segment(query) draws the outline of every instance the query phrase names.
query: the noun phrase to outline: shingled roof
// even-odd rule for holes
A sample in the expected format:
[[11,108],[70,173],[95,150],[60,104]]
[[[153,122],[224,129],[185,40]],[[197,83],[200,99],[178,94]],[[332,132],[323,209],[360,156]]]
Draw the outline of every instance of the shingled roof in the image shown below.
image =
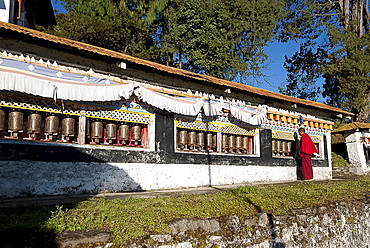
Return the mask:
[[0,22],[0,37],[4,32],[1,30],[5,30],[17,33],[25,36],[25,38],[30,37],[43,40],[51,43],[58,44],[78,49],[83,51],[113,58],[132,63],[146,67],[149,67],[158,71],[194,80],[201,81],[211,84],[228,87],[231,89],[235,89],[259,96],[272,98],[273,99],[316,108],[328,111],[337,114],[341,114],[349,116],[353,115],[352,113],[324,104],[312,101],[297,98],[281,94],[258,88],[208,76],[194,73],[180,69],[141,59],[118,52],[84,43],[52,35],[35,30],[23,27],[8,23]]
[[353,122],[342,126],[332,131],[332,133],[342,133],[347,131],[351,131],[359,129],[370,129],[370,123]]

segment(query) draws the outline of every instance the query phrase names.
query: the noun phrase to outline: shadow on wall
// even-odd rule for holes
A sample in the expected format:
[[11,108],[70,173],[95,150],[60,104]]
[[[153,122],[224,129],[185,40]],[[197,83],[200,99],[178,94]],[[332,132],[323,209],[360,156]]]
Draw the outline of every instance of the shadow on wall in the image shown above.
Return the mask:
[[[83,151],[79,148],[58,144],[48,144],[31,141],[24,141],[0,140],[0,241],[0,247],[39,247],[58,248],[55,231],[44,225],[58,209],[57,205],[40,206],[35,204],[30,206],[25,199],[11,199],[17,202],[17,206],[10,208],[4,207],[9,197],[31,197],[38,202],[35,196],[46,195],[64,195],[73,199],[75,203],[64,205],[62,209],[72,209],[76,207],[79,201],[83,201],[102,191],[126,191],[130,190],[142,191],[141,186],[130,177],[126,171],[108,163],[99,157],[103,158],[110,155],[106,150],[102,149]],[[48,203],[43,202],[43,204],[56,204],[54,197],[47,197]],[[67,196],[71,194],[85,194],[89,195],[77,197]],[[40,162],[41,158],[48,162]],[[71,162],[75,160],[84,162]]]
[[83,149],[69,145],[57,144],[49,144],[47,145],[32,141],[22,142],[0,141],[0,177],[2,182],[0,185],[0,197],[27,197],[45,195],[88,194],[93,194],[101,192],[120,191],[143,191],[141,185],[131,178],[125,170],[107,162],[104,158],[110,158],[120,153],[118,150],[113,155],[111,150],[107,149]]

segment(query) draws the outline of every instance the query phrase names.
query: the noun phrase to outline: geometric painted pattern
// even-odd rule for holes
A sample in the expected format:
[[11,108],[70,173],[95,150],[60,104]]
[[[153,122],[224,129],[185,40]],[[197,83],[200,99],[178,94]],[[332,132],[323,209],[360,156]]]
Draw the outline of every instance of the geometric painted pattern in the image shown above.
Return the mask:
[[290,140],[294,141],[294,133],[282,132],[276,131],[272,131],[272,138],[275,139]]
[[[294,141],[294,133],[292,132],[288,132],[272,131],[272,137],[273,139],[290,140]],[[322,136],[317,136],[309,135],[313,143],[321,143],[322,141]]]
[[96,118],[107,120],[121,121],[148,124],[153,121],[154,115],[148,112],[125,110],[119,110],[103,106],[94,106],[82,103],[78,103],[65,101],[54,101],[50,99],[39,98],[20,95],[11,94],[4,92],[0,92],[0,106],[7,107],[45,112],[61,114],[80,116],[83,111],[87,117]]
[[241,127],[237,125],[233,124],[217,123],[211,122],[207,122],[196,120],[198,121],[185,120],[181,118],[176,118],[175,116],[175,123],[176,127],[195,130],[206,131],[220,132],[230,134],[243,135],[254,136],[258,133],[256,132],[257,128],[249,128]]

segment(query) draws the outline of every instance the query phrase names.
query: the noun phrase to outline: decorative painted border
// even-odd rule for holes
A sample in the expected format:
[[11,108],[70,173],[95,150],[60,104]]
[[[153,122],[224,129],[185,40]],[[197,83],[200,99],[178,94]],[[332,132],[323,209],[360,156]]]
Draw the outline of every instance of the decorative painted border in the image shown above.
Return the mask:
[[121,101],[117,102],[99,103],[95,103],[89,104],[81,102],[55,101],[48,99],[15,94],[3,92],[0,92],[0,106],[14,108],[61,114],[80,116],[82,111],[87,117],[108,120],[131,122],[147,124],[153,121],[154,113],[147,112],[148,108],[154,112],[153,106],[142,106],[134,102],[125,102]]

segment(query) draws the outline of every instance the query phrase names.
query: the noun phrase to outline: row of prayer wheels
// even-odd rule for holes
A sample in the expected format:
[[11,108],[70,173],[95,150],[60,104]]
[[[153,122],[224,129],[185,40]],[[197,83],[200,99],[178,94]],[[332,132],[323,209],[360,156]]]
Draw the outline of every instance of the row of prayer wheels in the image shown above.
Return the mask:
[[292,156],[292,147],[293,141],[285,140],[272,139],[272,149],[273,155],[278,156]]
[[[61,135],[61,141],[71,142],[77,138],[77,128],[79,124],[76,117],[66,116],[60,116],[49,113],[51,114],[44,116],[37,112],[30,112],[25,120],[25,113],[19,110],[10,110],[8,115],[4,109],[0,109],[0,132],[8,131],[11,135],[4,138],[9,138],[18,139],[20,134],[23,134],[24,139],[30,139],[34,140],[42,138],[40,137],[43,133],[47,137],[40,140],[47,141],[55,141]],[[92,144],[100,144],[98,143],[112,144],[115,142],[119,143],[117,144],[138,146],[141,142],[142,130],[142,126],[139,124],[133,124],[121,123],[117,125],[116,123],[105,123],[102,121],[95,119],[87,119],[85,131],[87,139],[90,139]],[[26,135],[24,134],[24,130],[26,130]],[[60,117],[61,119],[61,126],[60,123]]]
[[[206,132],[191,130],[184,129],[180,129],[177,133],[177,137],[176,141],[177,149],[187,151],[217,151],[217,133],[213,132]],[[233,153],[244,154],[248,153],[248,147],[251,146],[252,137],[240,135],[226,134],[222,134],[222,147],[221,151],[227,153]]]
[[183,129],[185,130],[179,130],[177,133],[177,148],[182,150],[199,151],[212,151],[216,150],[217,144],[217,134],[215,133],[207,132],[197,132],[193,130],[187,130]]
[[228,134],[223,134],[222,137],[222,148],[223,152],[234,153],[243,154],[248,153],[248,147],[251,145],[249,144],[252,140],[252,138],[247,136]]

